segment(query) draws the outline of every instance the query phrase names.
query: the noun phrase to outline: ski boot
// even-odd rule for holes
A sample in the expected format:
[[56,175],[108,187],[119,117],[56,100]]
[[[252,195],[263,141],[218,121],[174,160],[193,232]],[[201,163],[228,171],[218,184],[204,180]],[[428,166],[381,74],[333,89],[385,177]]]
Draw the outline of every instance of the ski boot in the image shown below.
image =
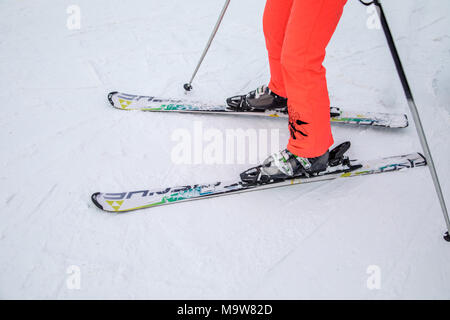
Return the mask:
[[361,166],[351,166],[349,159],[343,155],[350,148],[350,142],[344,142],[330,151],[325,152],[323,155],[313,158],[305,158],[294,155],[286,149],[272,155],[268,158],[259,166],[247,170],[240,175],[242,182],[253,185],[258,184],[265,184],[283,181],[287,179],[299,177],[308,177],[326,174],[331,167],[336,167],[340,166],[339,168],[331,169],[330,172],[334,172],[339,171],[346,172],[354,170]]
[[240,95],[231,97],[227,99],[227,103],[230,109],[236,111],[250,111],[263,112],[266,110],[275,110],[285,112],[287,113],[287,98],[282,97],[278,95],[273,92],[265,85],[263,85],[245,95]]

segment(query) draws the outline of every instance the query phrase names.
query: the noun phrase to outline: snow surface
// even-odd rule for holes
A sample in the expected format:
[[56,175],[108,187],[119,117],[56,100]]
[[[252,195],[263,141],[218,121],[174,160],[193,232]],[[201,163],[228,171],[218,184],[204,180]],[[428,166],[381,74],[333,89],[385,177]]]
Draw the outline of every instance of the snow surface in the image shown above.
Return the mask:
[[[170,139],[175,129],[193,130],[195,120],[210,129],[280,129],[280,147],[288,141],[287,125],[283,120],[122,112],[109,108],[105,94],[112,90],[169,97],[184,97],[182,84],[189,79],[224,1],[181,0],[149,1],[88,0],[69,1],[40,0],[28,1],[4,0],[0,2],[0,97],[2,113],[0,120],[0,205],[0,298],[47,298],[68,299],[93,298],[360,298],[365,299],[450,298],[450,244],[443,241],[444,223],[428,170],[424,168],[409,171],[284,188],[184,203],[119,215],[99,211],[89,200],[94,191],[118,191],[230,179],[251,164],[173,164],[170,154],[176,143]],[[450,143],[450,2],[446,0],[385,0],[384,6],[418,106],[441,179],[446,201],[450,205]],[[326,63],[332,104],[358,110],[410,113],[382,31],[365,26],[372,14],[355,0],[349,1],[329,49]],[[232,1],[221,27],[189,95],[192,99],[222,103],[225,97],[246,92],[268,81],[269,76],[261,24],[264,0]],[[422,150],[413,125],[403,130],[394,130],[333,126],[336,143],[352,140],[351,156],[368,159]],[[81,7],[81,30],[69,30],[66,26],[68,5]],[[380,289],[368,290],[367,281],[373,279],[370,265],[379,271]],[[78,274],[81,281],[78,291],[69,284]],[[71,273],[70,265],[78,267],[81,273]]]

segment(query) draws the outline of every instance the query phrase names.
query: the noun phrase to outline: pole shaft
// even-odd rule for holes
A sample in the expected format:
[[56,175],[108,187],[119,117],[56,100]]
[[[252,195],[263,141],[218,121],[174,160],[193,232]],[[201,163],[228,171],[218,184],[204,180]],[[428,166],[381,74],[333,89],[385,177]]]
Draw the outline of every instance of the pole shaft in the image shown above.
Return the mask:
[[374,0],[373,2],[378,8],[381,24],[384,32],[399,76],[405,93],[412,116],[414,121],[421,145],[425,154],[434,185],[441,207],[447,228],[447,231],[450,231],[450,220],[438,176],[427,140],[415,102],[405,73],[389,27],[382,6],[378,0]]
[[203,61],[207,53],[216,34],[224,16],[228,7],[230,0],[226,0],[218,19],[210,36],[206,46],[195,69],[189,82],[189,85],[191,85]]

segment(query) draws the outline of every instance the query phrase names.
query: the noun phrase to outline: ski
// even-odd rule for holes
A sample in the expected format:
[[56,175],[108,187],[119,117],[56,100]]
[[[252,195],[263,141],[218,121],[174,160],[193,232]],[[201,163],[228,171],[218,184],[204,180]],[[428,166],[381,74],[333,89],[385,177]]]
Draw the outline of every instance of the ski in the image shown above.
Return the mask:
[[303,176],[281,181],[264,184],[249,184],[242,182],[238,177],[234,180],[226,182],[221,181],[207,184],[199,184],[187,186],[161,188],[159,189],[144,189],[136,191],[130,191],[114,193],[103,193],[99,192],[92,194],[91,198],[94,204],[101,210],[120,213],[163,205],[177,203],[185,201],[203,199],[213,197],[278,187],[336,179],[397,171],[418,167],[426,165],[426,161],[423,155],[419,153],[414,153],[410,154],[397,156],[368,161],[347,160],[346,162],[331,166],[325,171],[316,176],[308,177]]
[[[160,112],[178,112],[235,115],[262,116],[276,118],[289,118],[286,111],[269,110],[263,111],[236,111],[231,109],[225,105],[213,105],[181,99],[165,99],[152,96],[146,96],[134,95],[117,92],[111,92],[108,96],[109,101],[113,107],[122,110],[134,110]],[[392,128],[404,128],[408,126],[408,120],[405,114],[366,112],[351,111],[336,107],[330,107],[330,119],[332,123],[363,125]]]

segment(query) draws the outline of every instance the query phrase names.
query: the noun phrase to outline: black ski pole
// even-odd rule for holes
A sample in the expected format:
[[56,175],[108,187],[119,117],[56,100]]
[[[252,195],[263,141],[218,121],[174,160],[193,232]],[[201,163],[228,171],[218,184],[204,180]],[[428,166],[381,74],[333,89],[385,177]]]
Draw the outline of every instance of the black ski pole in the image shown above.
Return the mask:
[[438,176],[427,140],[425,134],[412,92],[408,83],[406,75],[397,50],[381,4],[378,0],[374,0],[370,2],[358,1],[367,6],[373,4],[378,8],[378,12],[383,30],[399,76],[401,81],[416,128],[430,171],[432,178],[445,220],[447,231],[444,235],[444,239],[450,242],[450,221],[445,201],[440,184]]
[[192,83],[203,61],[203,60],[207,53],[216,34],[224,16],[230,2],[230,0],[226,0],[222,10],[212,32],[204,50],[196,67],[189,82],[184,84],[183,88],[187,91],[193,90],[192,89]]

